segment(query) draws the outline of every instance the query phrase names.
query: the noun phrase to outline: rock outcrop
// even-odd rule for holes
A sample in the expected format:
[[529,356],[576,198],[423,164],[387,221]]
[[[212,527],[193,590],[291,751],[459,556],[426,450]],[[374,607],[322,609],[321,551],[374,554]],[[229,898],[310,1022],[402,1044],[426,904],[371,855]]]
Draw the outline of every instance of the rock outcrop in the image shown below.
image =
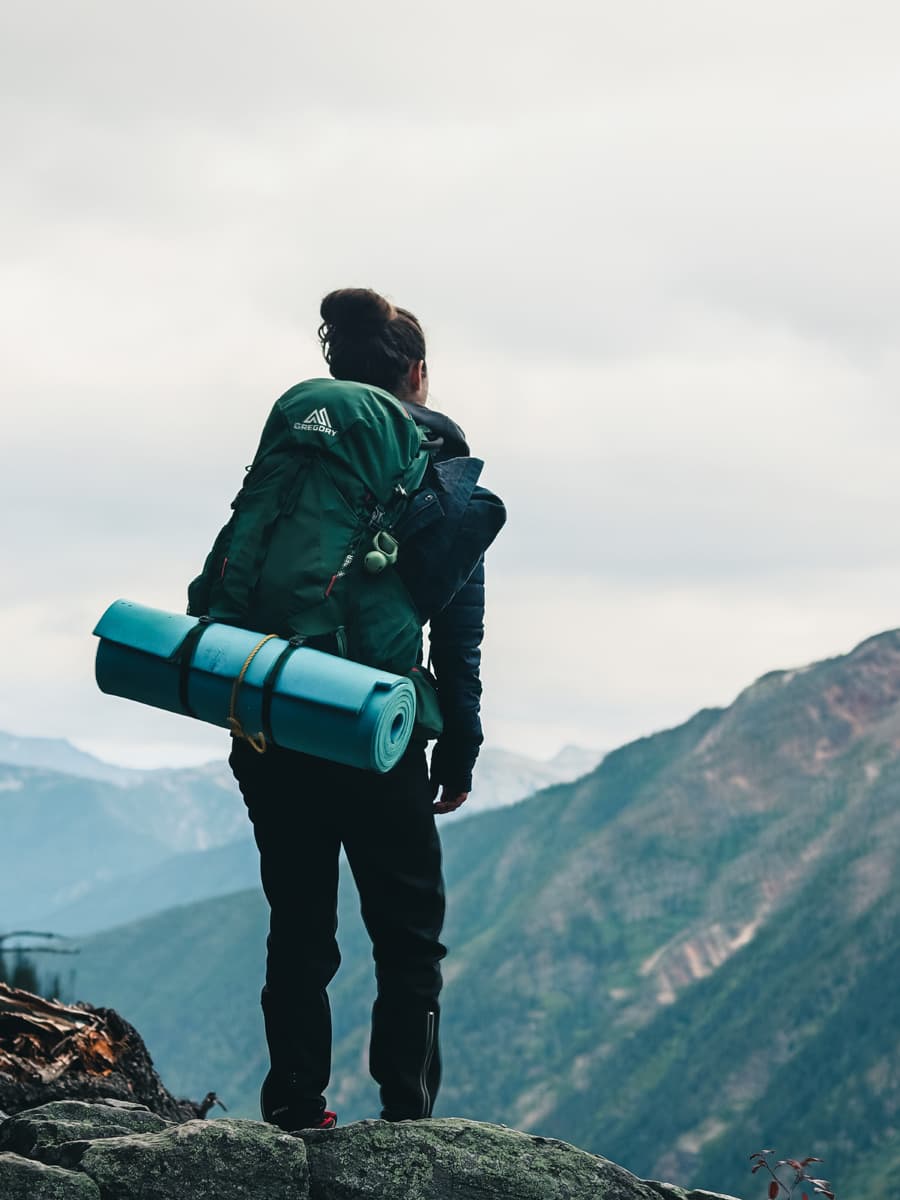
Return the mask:
[[201,1103],[176,1099],[164,1088],[139,1033],[115,1011],[86,1004],[66,1005],[0,983],[0,1107],[12,1114],[53,1100],[86,1100],[112,1097],[137,1102],[168,1119],[183,1121],[205,1115],[216,1099],[212,1093]]
[[499,1126],[452,1118],[393,1124],[368,1120],[332,1130],[308,1130],[292,1136],[259,1122],[227,1119],[174,1122],[138,1104],[109,1099],[98,1102],[56,1101],[8,1118],[0,1125],[0,1195],[5,1200],[516,1200],[711,1200],[713,1194],[640,1180],[614,1163],[564,1143]]

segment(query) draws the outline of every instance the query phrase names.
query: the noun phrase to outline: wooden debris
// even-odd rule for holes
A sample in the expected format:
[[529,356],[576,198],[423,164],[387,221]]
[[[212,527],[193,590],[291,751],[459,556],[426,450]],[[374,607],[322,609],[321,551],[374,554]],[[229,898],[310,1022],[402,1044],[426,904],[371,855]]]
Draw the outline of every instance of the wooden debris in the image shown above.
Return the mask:
[[54,1100],[67,1099],[92,1100],[109,1097],[143,1104],[163,1117],[179,1121],[205,1116],[216,1099],[212,1092],[200,1103],[174,1099],[159,1079],[143,1041],[135,1029],[111,1009],[95,1008],[86,1004],[64,1005],[0,983],[0,1109],[10,1114]]

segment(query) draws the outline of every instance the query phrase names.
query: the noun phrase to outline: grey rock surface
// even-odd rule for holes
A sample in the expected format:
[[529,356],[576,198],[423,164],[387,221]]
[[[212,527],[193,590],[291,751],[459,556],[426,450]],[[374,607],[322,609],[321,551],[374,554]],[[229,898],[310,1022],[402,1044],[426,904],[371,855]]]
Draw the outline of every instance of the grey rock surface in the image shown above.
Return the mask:
[[162,1131],[90,1142],[81,1157],[80,1168],[97,1183],[104,1200],[217,1200],[306,1200],[309,1196],[309,1175],[306,1150],[303,1141],[259,1122],[226,1119],[213,1121],[193,1120]]
[[302,1131],[309,1157],[311,1200],[498,1200],[659,1200],[659,1193],[616,1164],[557,1140],[530,1135],[501,1126],[453,1118],[394,1123],[364,1121],[327,1131]]
[[0,1197],[4,1200],[101,1200],[101,1194],[96,1184],[83,1174],[36,1162],[12,1153],[0,1153]]
[[95,1105],[100,1105],[120,1111],[141,1113],[150,1111],[147,1105],[140,1103],[110,1096],[102,1098],[94,1102]]
[[687,1194],[687,1200],[739,1200],[739,1198],[719,1193],[715,1193],[701,1189],[692,1189]]
[[563,1142],[499,1126],[455,1118],[396,1123],[364,1121],[331,1130],[307,1130],[293,1136],[258,1121],[231,1120],[170,1122],[141,1105],[119,1100],[98,1102],[58,1101],[13,1116],[0,1125],[0,1200],[736,1200],[712,1193],[638,1178],[608,1160]]
[[701,1189],[689,1190],[671,1183],[655,1181],[645,1181],[650,1188],[654,1189],[663,1200],[739,1200],[739,1198],[718,1193],[714,1193]]
[[63,1148],[69,1144],[133,1134],[153,1133],[167,1128],[170,1123],[141,1105],[118,1101],[91,1103],[80,1101],[55,1101],[15,1115],[0,1125],[0,1150],[7,1150],[46,1162],[68,1164],[81,1154],[67,1154]]

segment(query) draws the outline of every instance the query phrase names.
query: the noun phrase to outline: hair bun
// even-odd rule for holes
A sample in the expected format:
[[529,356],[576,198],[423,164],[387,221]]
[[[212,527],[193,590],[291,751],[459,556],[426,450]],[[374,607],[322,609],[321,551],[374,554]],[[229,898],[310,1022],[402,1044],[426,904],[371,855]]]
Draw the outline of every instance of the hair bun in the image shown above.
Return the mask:
[[425,359],[425,340],[421,325],[415,316],[406,309],[398,308],[374,290],[366,288],[344,288],[329,292],[319,305],[322,322],[317,332],[324,357],[334,378],[361,382],[398,394],[406,388],[405,380],[411,364]]
[[320,308],[321,318],[331,333],[347,334],[354,338],[381,332],[397,315],[397,311],[388,300],[373,290],[365,288],[342,288],[325,295]]

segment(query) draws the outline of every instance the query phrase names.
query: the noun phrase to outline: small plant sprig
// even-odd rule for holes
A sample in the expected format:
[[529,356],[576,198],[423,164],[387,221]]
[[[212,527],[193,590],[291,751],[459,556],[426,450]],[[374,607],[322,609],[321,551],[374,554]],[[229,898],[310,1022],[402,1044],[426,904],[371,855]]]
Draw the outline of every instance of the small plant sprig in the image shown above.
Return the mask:
[[[822,1159],[810,1156],[801,1160],[793,1159],[782,1159],[770,1165],[769,1158],[775,1150],[765,1149],[753,1153],[749,1158],[756,1163],[750,1173],[755,1174],[763,1168],[772,1176],[768,1190],[769,1200],[775,1200],[782,1195],[791,1200],[796,1189],[803,1183],[811,1184],[813,1193],[822,1195],[831,1200],[836,1200],[829,1181],[810,1176],[805,1169],[811,1164],[822,1162]],[[776,1173],[780,1167],[790,1167],[794,1173],[794,1178],[786,1183]],[[801,1194],[803,1200],[809,1200],[808,1193],[804,1190]]]

